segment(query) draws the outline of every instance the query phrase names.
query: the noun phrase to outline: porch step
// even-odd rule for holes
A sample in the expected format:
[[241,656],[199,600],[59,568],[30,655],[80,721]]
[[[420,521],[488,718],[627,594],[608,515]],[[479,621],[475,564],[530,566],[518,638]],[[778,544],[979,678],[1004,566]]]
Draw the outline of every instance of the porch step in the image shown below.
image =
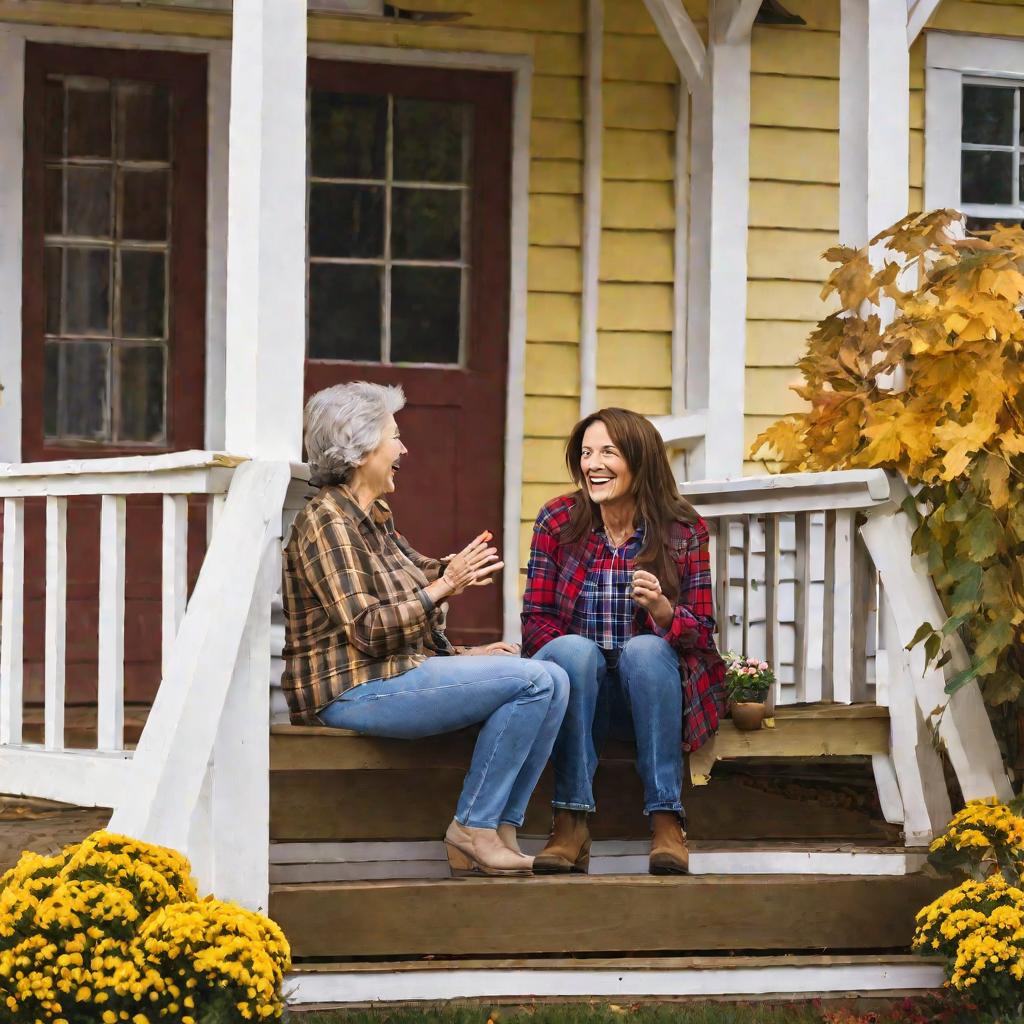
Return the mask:
[[[899,841],[900,828],[886,824],[879,808],[870,755],[888,750],[888,710],[871,705],[812,705],[777,709],[774,728],[741,734],[727,721],[716,740],[691,758],[693,774],[713,777],[711,786],[692,786],[686,777],[684,796],[692,839],[710,840]],[[437,840],[449,823],[472,751],[475,733],[467,731],[416,741],[377,739],[342,730],[278,725],[271,728],[271,837],[280,842],[341,842],[394,840]],[[602,757],[595,784],[598,813],[592,821],[594,836],[601,839],[644,839],[648,833],[632,745],[609,743]],[[551,771],[546,772],[531,803],[524,830],[528,834],[546,834],[550,823]]]
[[[690,870],[693,875],[770,875],[807,873],[827,875],[890,876],[919,872],[926,864],[927,850],[888,846],[823,843],[759,842],[690,842]],[[412,842],[271,843],[270,878],[273,883],[303,883],[395,879],[448,879],[450,875],[443,843],[439,841]],[[591,850],[590,875],[648,875],[648,840],[597,840]],[[520,845],[527,854],[537,854],[547,840],[520,836]]]
[[832,956],[810,955],[672,957],[560,958],[444,960],[439,959],[373,963],[334,962],[296,965],[285,981],[289,1004],[294,1007],[339,1005],[402,1004],[486,998],[488,1005],[550,999],[676,999],[802,997],[882,996],[925,992],[941,988],[943,978],[942,961],[900,954]]
[[334,959],[365,958],[407,959],[418,956],[576,954],[619,954],[770,950],[779,952],[907,949],[912,938],[915,912],[948,887],[946,882],[923,875],[859,877],[810,875],[695,875],[684,877],[624,876],[587,876],[278,884],[271,889],[269,914],[282,925],[296,958]]

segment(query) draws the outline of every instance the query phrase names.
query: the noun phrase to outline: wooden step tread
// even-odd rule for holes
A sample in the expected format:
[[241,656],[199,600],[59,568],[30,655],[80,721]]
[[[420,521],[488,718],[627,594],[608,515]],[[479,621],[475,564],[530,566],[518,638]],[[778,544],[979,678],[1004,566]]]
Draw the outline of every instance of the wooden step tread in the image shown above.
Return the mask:
[[[510,959],[428,959],[386,962],[388,973],[458,970],[504,971],[509,970],[558,970],[562,971],[601,970],[644,971],[667,970],[716,970],[741,968],[796,967],[827,967],[874,964],[896,965],[943,964],[943,957],[924,957],[911,954],[803,955],[797,954],[730,956],[588,957],[545,957]],[[344,961],[328,962],[297,962],[291,969],[291,974],[370,973],[381,971],[381,963]]]
[[278,884],[271,888],[270,911],[290,940],[294,956],[341,959],[375,957],[402,959],[424,955],[492,954],[510,956],[562,953],[712,952],[718,950],[875,950],[907,948],[912,938],[915,912],[947,888],[945,881],[914,873],[906,876],[771,875],[658,877],[623,875],[434,880]]

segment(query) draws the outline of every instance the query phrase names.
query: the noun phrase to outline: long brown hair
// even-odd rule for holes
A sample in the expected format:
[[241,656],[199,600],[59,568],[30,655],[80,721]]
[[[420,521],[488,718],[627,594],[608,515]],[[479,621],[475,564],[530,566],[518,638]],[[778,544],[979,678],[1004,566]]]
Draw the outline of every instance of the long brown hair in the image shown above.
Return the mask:
[[676,563],[667,545],[671,524],[675,521],[694,523],[698,517],[690,503],[680,495],[661,437],[649,420],[630,410],[612,407],[595,411],[578,422],[567,439],[565,455],[568,471],[578,490],[571,496],[575,499],[563,543],[577,546],[591,531],[603,526],[599,506],[590,499],[581,468],[581,456],[585,431],[595,422],[601,421],[633,474],[632,492],[635,501],[637,518],[645,523],[645,539],[635,563],[657,577],[666,596],[674,603],[678,596],[679,584]]

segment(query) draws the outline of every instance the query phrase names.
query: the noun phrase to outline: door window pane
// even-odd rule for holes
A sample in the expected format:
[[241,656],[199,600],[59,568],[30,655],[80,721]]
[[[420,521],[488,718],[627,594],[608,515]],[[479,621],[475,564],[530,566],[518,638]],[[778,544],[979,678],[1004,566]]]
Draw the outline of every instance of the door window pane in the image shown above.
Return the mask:
[[67,246],[64,255],[63,295],[64,314],[63,319],[64,333],[78,335],[110,335],[111,250],[107,249]]
[[468,105],[459,103],[396,98],[394,102],[394,145],[395,157],[394,178],[400,181],[458,183],[465,182],[465,147],[467,139]]
[[388,96],[349,95],[312,90],[309,97],[308,274],[308,356],[312,359],[458,364],[465,348],[463,339],[465,280],[469,272],[470,154],[472,118],[469,104]]
[[308,216],[309,226],[309,254],[316,257],[350,257],[381,258],[384,254],[385,219],[384,214],[384,187],[374,186],[314,183],[310,187]]
[[[47,241],[44,252],[45,349],[44,354],[44,435],[47,440],[143,444],[166,444],[167,342],[171,312],[168,292],[173,154],[173,99],[168,87],[154,83],[92,77],[51,75],[47,78],[44,99],[46,113],[43,212]],[[156,343],[142,346],[133,339],[147,339]]]
[[376,266],[333,264],[313,264],[310,268],[309,295],[309,329],[308,354],[311,359],[344,359],[376,362],[380,360],[382,268]]
[[164,440],[165,420],[164,412],[166,371],[165,367],[166,353],[163,345],[119,346],[116,368],[117,388],[117,439],[122,440],[158,442]]
[[392,251],[395,259],[437,260],[459,260],[461,253],[462,231],[461,215],[463,196],[462,190],[416,189],[396,187],[392,194]]
[[379,96],[350,95],[315,90],[310,97],[310,164],[313,177],[356,179],[383,179],[385,175],[385,157],[387,126],[387,98]]
[[109,166],[92,167],[78,166],[69,166],[63,171],[66,187],[66,222],[63,230],[69,235],[96,238],[109,238],[111,234],[111,170]]
[[461,270],[456,268],[421,267],[395,267],[392,276],[392,361],[397,362],[456,364],[459,360],[461,285]]

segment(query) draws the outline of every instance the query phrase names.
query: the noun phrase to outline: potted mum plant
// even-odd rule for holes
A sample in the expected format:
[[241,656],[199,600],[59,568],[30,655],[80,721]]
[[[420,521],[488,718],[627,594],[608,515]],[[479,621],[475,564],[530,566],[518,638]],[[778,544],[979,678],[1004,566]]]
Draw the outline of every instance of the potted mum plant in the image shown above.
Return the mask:
[[775,681],[775,676],[767,662],[751,657],[744,657],[730,652],[725,656],[726,668],[726,690],[731,716],[737,729],[744,731],[753,731],[761,728],[766,712],[765,700]]

